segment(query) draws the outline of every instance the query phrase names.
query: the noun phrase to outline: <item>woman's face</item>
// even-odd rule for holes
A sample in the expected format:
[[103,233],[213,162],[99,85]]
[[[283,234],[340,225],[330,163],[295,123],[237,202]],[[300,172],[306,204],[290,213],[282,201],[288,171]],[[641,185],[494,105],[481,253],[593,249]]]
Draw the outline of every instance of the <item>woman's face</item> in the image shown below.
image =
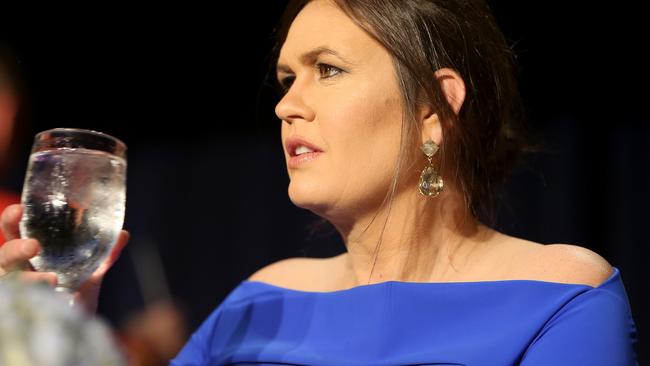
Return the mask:
[[[341,215],[357,214],[376,209],[388,192],[399,150],[402,113],[401,100],[392,60],[388,52],[334,5],[326,0],[316,0],[307,4],[292,23],[278,60],[278,80],[287,88],[286,93],[276,107],[276,114],[282,121],[282,139],[290,181],[288,192],[293,203],[326,218],[334,219]],[[309,143],[322,152],[296,157],[291,139],[296,137]]]

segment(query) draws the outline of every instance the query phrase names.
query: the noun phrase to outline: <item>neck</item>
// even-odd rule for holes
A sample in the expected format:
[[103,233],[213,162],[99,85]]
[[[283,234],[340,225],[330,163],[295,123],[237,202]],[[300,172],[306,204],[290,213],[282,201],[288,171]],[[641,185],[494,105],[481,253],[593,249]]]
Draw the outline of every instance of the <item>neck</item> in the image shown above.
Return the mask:
[[423,282],[454,277],[465,268],[471,254],[481,243],[489,229],[478,222],[465,207],[461,196],[451,190],[436,198],[426,198],[413,190],[409,190],[395,195],[391,205],[387,204],[372,212],[358,214],[353,218],[330,220],[342,236],[348,251],[343,276],[346,285],[353,286],[392,280],[401,281]]

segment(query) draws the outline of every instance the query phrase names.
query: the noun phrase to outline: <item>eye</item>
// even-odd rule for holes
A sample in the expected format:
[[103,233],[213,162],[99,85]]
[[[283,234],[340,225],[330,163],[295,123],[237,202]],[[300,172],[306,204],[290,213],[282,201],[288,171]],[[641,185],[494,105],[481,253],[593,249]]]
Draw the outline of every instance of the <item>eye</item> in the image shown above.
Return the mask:
[[337,75],[341,73],[343,70],[334,66],[327,64],[323,63],[319,63],[315,65],[319,72],[322,79],[326,79]]

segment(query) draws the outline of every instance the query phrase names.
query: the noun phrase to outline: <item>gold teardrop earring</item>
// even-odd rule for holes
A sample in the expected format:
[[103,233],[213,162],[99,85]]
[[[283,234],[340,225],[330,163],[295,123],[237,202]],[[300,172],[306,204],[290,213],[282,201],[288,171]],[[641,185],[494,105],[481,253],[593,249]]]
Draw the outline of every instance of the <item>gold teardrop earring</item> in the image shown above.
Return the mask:
[[439,145],[436,144],[430,139],[421,145],[421,149],[427,157],[428,160],[428,164],[421,173],[420,179],[418,187],[421,194],[428,197],[436,197],[443,191],[443,179],[432,166],[432,158],[439,148]]

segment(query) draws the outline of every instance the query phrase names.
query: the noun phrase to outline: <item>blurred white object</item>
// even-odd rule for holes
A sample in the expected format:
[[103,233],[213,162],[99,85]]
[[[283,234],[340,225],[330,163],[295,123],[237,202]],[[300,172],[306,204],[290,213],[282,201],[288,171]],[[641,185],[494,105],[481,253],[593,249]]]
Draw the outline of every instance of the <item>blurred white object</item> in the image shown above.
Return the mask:
[[126,365],[125,361],[115,345],[108,328],[101,320],[84,314],[75,307],[69,307],[64,299],[45,285],[29,284],[5,277],[0,279],[0,366],[23,366],[40,365],[45,366]]

